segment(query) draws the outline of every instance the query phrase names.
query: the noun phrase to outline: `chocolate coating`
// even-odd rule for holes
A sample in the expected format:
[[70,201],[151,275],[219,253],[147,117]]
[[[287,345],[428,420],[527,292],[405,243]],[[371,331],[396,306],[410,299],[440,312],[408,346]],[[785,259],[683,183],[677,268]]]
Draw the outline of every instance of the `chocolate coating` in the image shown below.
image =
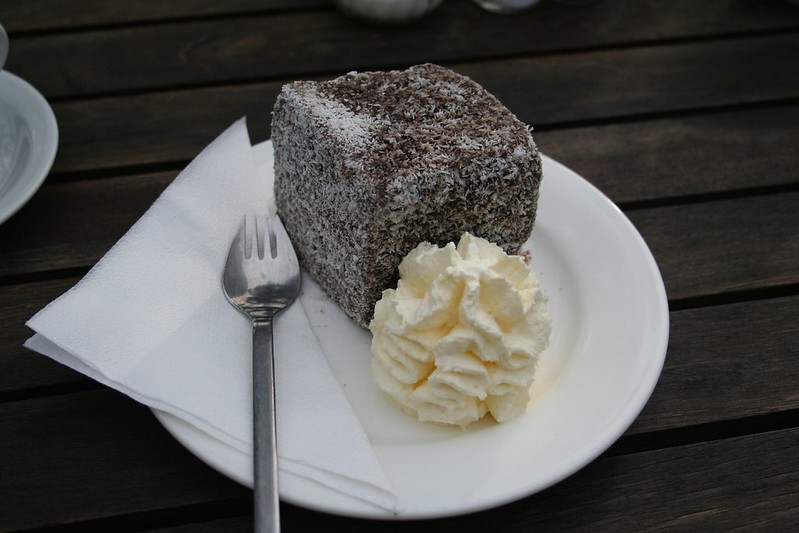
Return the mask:
[[541,159],[528,128],[491,94],[470,79],[440,66],[425,63],[402,71],[352,73],[327,82],[298,81],[284,86],[273,109],[272,136],[275,155],[275,194],[278,211],[304,266],[329,295],[360,325],[367,327],[383,290],[395,286],[399,261],[422,240],[441,245],[458,240],[465,231],[499,244],[507,253],[516,253],[529,236],[534,223],[541,176]]

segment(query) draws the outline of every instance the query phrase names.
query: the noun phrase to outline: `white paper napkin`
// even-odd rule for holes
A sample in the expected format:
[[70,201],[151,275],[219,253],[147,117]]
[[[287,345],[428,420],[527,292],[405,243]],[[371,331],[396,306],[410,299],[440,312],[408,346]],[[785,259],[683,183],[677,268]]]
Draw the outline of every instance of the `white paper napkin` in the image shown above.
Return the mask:
[[[220,283],[227,252],[245,213],[260,213],[273,204],[269,177],[257,169],[244,118],[225,131],[182,172],[135,225],[78,284],[27,322],[36,333],[25,345],[118,390],[147,405],[175,415],[234,448],[252,454],[251,330],[249,320],[226,301]],[[324,357],[323,349],[313,332],[302,304],[298,301],[278,317],[275,323],[276,380],[279,469],[310,479],[349,496],[394,511],[397,501],[368,439]]]

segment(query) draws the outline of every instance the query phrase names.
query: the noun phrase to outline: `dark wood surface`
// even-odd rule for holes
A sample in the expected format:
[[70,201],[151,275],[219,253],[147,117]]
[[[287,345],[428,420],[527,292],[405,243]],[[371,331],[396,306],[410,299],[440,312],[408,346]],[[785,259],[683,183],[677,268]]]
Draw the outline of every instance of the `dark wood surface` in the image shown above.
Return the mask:
[[347,18],[326,0],[269,0],[138,2],[123,0],[0,0],[0,21],[12,37],[7,69],[35,85],[52,104],[60,127],[59,153],[49,178],[32,200],[0,228],[0,532],[44,528],[54,531],[246,531],[252,529],[250,492],[207,467],[172,439],[144,406],[21,346],[31,332],[23,325],[34,313],[76,283],[152,203],[183,166],[231,122],[246,114],[254,142],[269,138],[270,109],[281,84],[294,79],[325,79],[356,69],[396,68],[432,60],[475,78],[533,127],[542,151],[577,171],[617,202],[651,247],[664,277],[670,304],[671,333],[665,368],[652,397],[634,424],[604,455],[559,485],[502,507],[467,516],[420,522],[379,522],[323,514],[282,503],[284,531],[514,531],[742,530],[799,531],[799,8],[781,0],[645,1],[602,0],[580,8],[546,0],[527,12],[508,17],[492,15],[464,0],[449,0],[429,17],[398,27],[369,26]]

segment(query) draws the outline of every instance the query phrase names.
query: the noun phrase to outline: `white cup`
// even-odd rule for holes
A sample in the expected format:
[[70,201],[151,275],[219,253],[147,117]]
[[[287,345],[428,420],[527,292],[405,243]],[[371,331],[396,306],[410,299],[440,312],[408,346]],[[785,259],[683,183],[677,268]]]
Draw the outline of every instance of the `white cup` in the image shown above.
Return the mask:
[[383,24],[398,24],[422,17],[437,8],[444,0],[336,0],[336,3],[342,11],[361,20]]
[[513,14],[530,8],[537,4],[540,0],[474,0],[479,6],[488,11],[501,14]]

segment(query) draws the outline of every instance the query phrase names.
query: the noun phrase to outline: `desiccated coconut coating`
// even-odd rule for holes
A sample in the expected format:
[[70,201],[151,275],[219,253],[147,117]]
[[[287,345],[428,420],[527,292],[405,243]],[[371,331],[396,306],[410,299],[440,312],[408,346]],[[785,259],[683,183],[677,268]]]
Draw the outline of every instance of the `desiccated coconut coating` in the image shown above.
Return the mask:
[[275,158],[275,196],[279,214],[305,267],[331,297],[360,325],[367,327],[383,290],[395,286],[401,259],[422,241],[443,245],[467,232],[498,244],[509,253],[516,253],[532,232],[542,171],[539,153],[527,127],[492,95],[468,78],[439,66],[425,63],[403,71],[352,73],[327,82],[296,81],[283,87],[273,110],[272,135]]

